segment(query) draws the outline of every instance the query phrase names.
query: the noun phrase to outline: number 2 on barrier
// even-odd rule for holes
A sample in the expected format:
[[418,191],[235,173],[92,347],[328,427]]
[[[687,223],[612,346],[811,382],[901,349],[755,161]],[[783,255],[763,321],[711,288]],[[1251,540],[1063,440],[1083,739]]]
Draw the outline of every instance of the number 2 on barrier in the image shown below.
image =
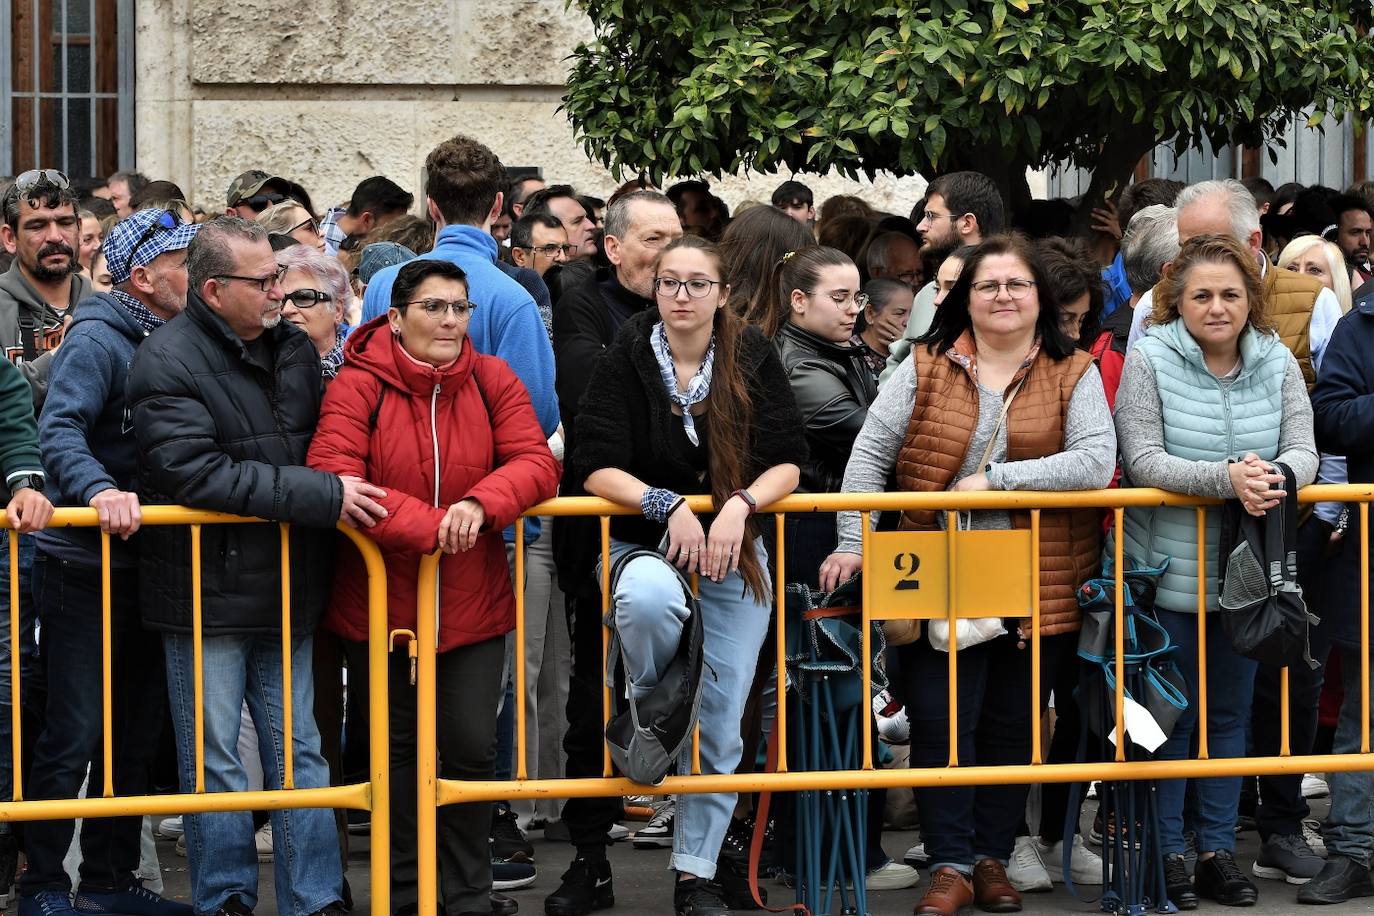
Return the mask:
[[[870,615],[875,619],[935,619],[947,617],[950,597],[949,536],[945,531],[872,532],[867,543],[872,554],[867,567],[872,578]],[[1038,583],[1038,574],[1031,569],[1031,536],[1029,530],[977,530],[956,533],[956,616],[963,618],[1030,616],[1032,583]]]

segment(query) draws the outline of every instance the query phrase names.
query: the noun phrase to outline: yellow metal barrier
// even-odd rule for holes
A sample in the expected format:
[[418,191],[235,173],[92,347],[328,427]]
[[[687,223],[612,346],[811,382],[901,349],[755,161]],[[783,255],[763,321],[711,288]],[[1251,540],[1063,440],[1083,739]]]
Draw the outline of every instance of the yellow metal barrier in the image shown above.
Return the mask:
[[[1364,725],[1360,754],[1290,756],[1288,748],[1288,682],[1286,668],[1282,674],[1283,713],[1280,756],[1210,759],[1207,748],[1205,663],[1206,589],[1201,578],[1198,585],[1199,673],[1199,755],[1189,760],[1125,761],[1125,741],[1118,742],[1114,762],[1044,764],[1040,736],[1040,636],[1036,625],[1031,634],[1031,762],[1014,766],[960,766],[957,757],[957,667],[956,622],[963,614],[960,605],[958,512],[973,510],[1023,510],[1032,514],[1025,569],[1037,572],[1040,512],[1057,509],[1110,509],[1115,531],[1115,615],[1120,624],[1123,602],[1121,529],[1125,507],[1196,507],[1199,560],[1206,556],[1205,512],[1221,503],[1153,489],[1123,489],[1070,492],[968,492],[793,495],[759,511],[776,516],[775,589],[778,658],[786,656],[783,566],[783,518],[787,513],[861,511],[865,536],[863,634],[867,635],[869,621],[887,616],[932,617],[931,612],[875,614],[871,512],[920,509],[947,512],[944,555],[948,594],[941,615],[950,623],[950,760],[947,768],[874,770],[871,727],[862,729],[863,768],[855,771],[791,772],[786,767],[787,703],[778,702],[778,772],[699,775],[675,775],[652,787],[612,776],[607,751],[604,778],[529,779],[525,753],[524,665],[516,664],[516,779],[499,781],[455,781],[434,779],[435,745],[421,743],[420,821],[432,831],[436,818],[426,807],[479,801],[682,793],[823,790],[1178,778],[1364,770],[1374,769],[1369,743],[1368,573],[1368,503],[1374,500],[1374,486],[1326,485],[1305,488],[1298,496],[1302,503],[1333,501],[1359,503],[1358,537],[1362,550],[1362,721]],[[637,513],[598,498],[558,498],[532,508],[526,516],[599,516],[603,559],[609,554],[609,517]],[[421,720],[433,726],[434,591],[422,586],[419,593],[420,645],[422,697]],[[420,833],[421,900],[434,904],[434,833]],[[523,541],[516,537],[518,661],[523,659]],[[1116,722],[1124,720],[1123,628],[1117,625],[1116,632]],[[1028,593],[1028,619],[1039,622],[1038,571]],[[432,582],[439,558],[436,553],[422,561],[422,581]],[[693,512],[711,511],[709,496],[689,497]],[[602,563],[603,608],[609,606],[609,563]],[[863,696],[871,694],[869,653],[864,651]],[[779,663],[776,681],[779,699],[785,696],[785,669]],[[603,690],[603,722],[610,717],[610,690]]]
[[[386,676],[388,647],[385,565],[378,548],[368,537],[344,525],[338,528],[360,550],[368,575],[369,623],[370,759],[368,781],[351,785],[306,789],[294,788],[291,704],[291,635],[289,526],[281,524],[283,697],[284,760],[283,789],[246,792],[206,792],[204,774],[204,702],[201,585],[201,532],[204,525],[262,523],[262,520],[168,506],[142,506],[142,526],[189,525],[192,551],[194,689],[197,712],[195,727],[196,769],[194,793],[156,796],[115,796],[113,786],[110,534],[101,533],[103,666],[103,798],[25,800],[22,775],[22,684],[20,654],[20,584],[17,536],[9,539],[10,580],[11,696],[13,719],[13,800],[0,800],[0,822],[135,815],[170,815],[233,811],[311,808],[348,808],[371,811],[371,911],[374,916],[386,916],[390,911],[389,713]],[[95,509],[58,509],[48,527],[93,527],[99,524]],[[5,511],[0,510],[0,524],[9,527]]]

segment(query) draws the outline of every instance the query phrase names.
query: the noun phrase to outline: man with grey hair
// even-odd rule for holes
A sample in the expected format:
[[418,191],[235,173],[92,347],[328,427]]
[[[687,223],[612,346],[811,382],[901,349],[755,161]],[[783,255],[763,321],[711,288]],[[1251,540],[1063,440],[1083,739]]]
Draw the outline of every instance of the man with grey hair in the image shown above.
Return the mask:
[[[554,313],[556,384],[567,454],[575,448],[577,408],[597,360],[627,319],[653,306],[653,264],[662,248],[684,233],[675,205],[664,194],[641,189],[618,198],[606,211],[604,248],[612,266],[566,289]],[[554,520],[554,552],[572,640],[572,670],[568,688],[566,748],[568,778],[600,776],[604,737],[601,716],[601,605],[594,572],[599,554],[596,520],[560,518]],[[623,811],[621,798],[569,798],[561,814],[577,853],[559,888],[544,901],[547,916],[579,916],[611,905],[614,899],[606,836]],[[562,484],[561,495],[585,495],[577,476],[567,473]],[[656,845],[672,846],[671,831]]]
[[[262,226],[227,215],[203,224],[187,250],[189,289],[185,311],[151,333],[138,349],[126,384],[138,454],[138,493],[142,504],[176,504],[293,525],[285,546],[277,524],[206,526],[197,549],[183,527],[151,527],[140,532],[140,600],[144,627],[161,632],[182,792],[196,791],[198,758],[203,764],[205,792],[243,791],[248,781],[236,749],[241,708],[246,701],[259,736],[266,788],[278,789],[284,781],[283,709],[290,702],[295,787],[326,787],[329,776],[312,710],[312,638],[331,592],[333,527],[338,523],[369,527],[385,514],[378,489],[355,477],[340,477],[303,466],[318,417],[323,388],[318,354],[309,337],[283,318],[282,275]],[[195,913],[246,916],[257,904],[259,870],[250,811],[186,815],[184,820]],[[342,871],[332,812],[320,808],[272,812],[273,832],[291,851],[275,856],[277,911],[331,916],[342,911]],[[287,696],[282,679],[282,560],[289,551],[291,689]],[[201,666],[194,662],[192,556],[205,556],[200,572]],[[196,708],[196,675],[203,679],[204,709]],[[203,724],[203,748],[196,747],[196,720]]]
[[[1254,198],[1240,181],[1233,179],[1203,181],[1189,186],[1179,193],[1176,203],[1179,242],[1181,246],[1193,237],[1205,234],[1228,235],[1250,250],[1260,268],[1266,316],[1276,324],[1279,337],[1297,359],[1310,390],[1327,343],[1342,314],[1336,295],[1315,280],[1271,264],[1262,248],[1263,235]],[[1129,351],[1145,331],[1145,321],[1153,307],[1152,296],[1147,294],[1136,305],[1128,345]]]
[[921,273],[920,246],[909,236],[897,231],[889,231],[876,236],[869,244],[864,259],[868,276],[872,279],[888,278],[904,284],[915,292]]

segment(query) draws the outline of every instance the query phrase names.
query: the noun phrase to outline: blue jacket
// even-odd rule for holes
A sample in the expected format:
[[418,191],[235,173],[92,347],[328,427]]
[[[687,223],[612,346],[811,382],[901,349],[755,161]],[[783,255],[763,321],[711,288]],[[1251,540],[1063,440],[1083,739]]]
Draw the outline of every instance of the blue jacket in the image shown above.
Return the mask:
[[1131,289],[1126,277],[1123,258],[1119,252],[1110,265],[1102,269],[1102,276],[1104,288],[1104,306],[1102,316],[1103,320],[1121,306],[1129,303],[1132,293]]
[[[1348,482],[1355,484],[1374,483],[1374,364],[1369,355],[1374,352],[1374,288],[1370,289],[1337,324],[1324,353],[1312,395],[1316,441],[1321,452],[1347,455]],[[1338,556],[1331,559],[1326,578],[1324,607],[1318,610],[1335,643],[1351,650],[1360,647],[1360,580],[1358,515],[1352,508],[1350,526]]]
[[[432,250],[418,257],[422,259],[444,259],[456,264],[469,275],[469,299],[477,305],[466,332],[478,352],[503,358],[526,386],[544,434],[550,437],[560,423],[555,389],[554,357],[550,340],[532,296],[496,265],[497,243],[491,236],[473,225],[449,225],[440,230]],[[386,312],[390,305],[392,286],[401,265],[393,265],[378,272],[367,286],[363,306],[363,323]]]
[[[148,334],[129,312],[110,294],[98,293],[80,302],[61,346],[56,350],[50,369],[48,395],[38,422],[39,438],[52,502],[58,506],[87,507],[94,496],[107,489],[135,491],[138,460],[137,446],[125,401],[125,383],[136,349]],[[73,562],[99,566],[100,551],[98,530],[55,528],[37,533],[36,540],[43,552]],[[135,542],[112,538],[112,564],[131,567],[137,561],[130,548]]]

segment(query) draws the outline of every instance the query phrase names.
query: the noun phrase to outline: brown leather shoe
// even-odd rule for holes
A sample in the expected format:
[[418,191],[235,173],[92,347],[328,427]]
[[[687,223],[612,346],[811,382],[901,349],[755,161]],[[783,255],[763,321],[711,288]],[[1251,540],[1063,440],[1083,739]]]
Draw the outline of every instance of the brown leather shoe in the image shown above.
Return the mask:
[[976,863],[973,870],[973,893],[976,904],[982,910],[995,913],[1018,912],[1022,910],[1022,900],[1020,894],[1010,883],[1003,865],[996,859],[987,858]]
[[974,898],[973,888],[968,879],[952,868],[943,867],[931,872],[929,886],[914,909],[915,916],[956,916],[967,911]]

